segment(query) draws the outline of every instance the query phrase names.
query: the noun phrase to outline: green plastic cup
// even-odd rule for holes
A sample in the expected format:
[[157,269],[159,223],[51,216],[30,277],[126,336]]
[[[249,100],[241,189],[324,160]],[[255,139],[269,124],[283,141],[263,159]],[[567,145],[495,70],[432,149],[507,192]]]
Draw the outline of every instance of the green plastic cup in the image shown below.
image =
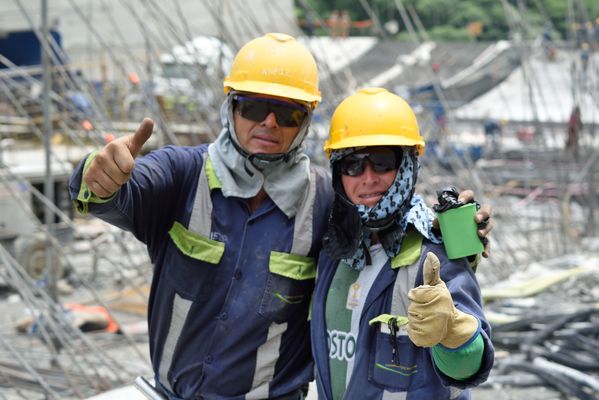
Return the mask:
[[459,207],[445,211],[438,214],[438,218],[445,249],[449,259],[456,259],[480,253],[485,249],[477,234],[477,226],[475,221],[476,207],[474,203],[470,203]]

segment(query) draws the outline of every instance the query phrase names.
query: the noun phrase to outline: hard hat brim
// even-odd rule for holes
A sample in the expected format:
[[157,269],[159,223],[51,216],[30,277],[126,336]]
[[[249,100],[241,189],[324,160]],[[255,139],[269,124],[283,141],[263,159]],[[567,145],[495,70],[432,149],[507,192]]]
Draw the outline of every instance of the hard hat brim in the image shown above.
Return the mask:
[[224,81],[225,93],[231,88],[238,91],[265,94],[297,100],[309,103],[317,103],[321,101],[321,96],[312,94],[302,90],[289,86],[273,83],[269,83],[261,81],[230,82],[226,80]]
[[344,138],[337,141],[333,144],[325,143],[324,150],[328,152],[333,150],[356,147],[381,146],[417,146],[420,155],[422,155],[425,144],[424,139],[420,140],[416,140],[404,137],[400,137],[396,135],[390,135],[386,134],[374,135],[371,134],[362,136]]

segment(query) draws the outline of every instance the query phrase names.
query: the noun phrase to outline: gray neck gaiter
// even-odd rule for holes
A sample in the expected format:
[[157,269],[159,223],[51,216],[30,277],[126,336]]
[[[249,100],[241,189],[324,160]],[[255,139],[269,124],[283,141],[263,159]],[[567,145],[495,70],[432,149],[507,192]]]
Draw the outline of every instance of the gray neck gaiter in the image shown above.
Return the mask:
[[[225,197],[251,198],[258,194],[262,187],[275,204],[290,218],[295,216],[305,196],[309,183],[310,176],[309,167],[309,159],[301,147],[288,159],[284,159],[268,162],[262,170],[258,169],[245,157],[237,150],[231,141],[237,139],[233,121],[232,108],[232,96],[228,95],[221,107],[221,119],[223,127],[216,141],[209,146],[208,152],[216,174],[222,186],[222,192]],[[291,147],[300,146],[308,131],[311,113],[309,113],[302,125]]]

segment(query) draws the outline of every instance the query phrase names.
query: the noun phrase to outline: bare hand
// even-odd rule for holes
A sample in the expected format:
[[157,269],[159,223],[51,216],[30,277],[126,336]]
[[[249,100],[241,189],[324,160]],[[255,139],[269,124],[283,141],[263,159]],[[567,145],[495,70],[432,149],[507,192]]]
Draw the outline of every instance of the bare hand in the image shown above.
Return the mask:
[[101,150],[98,153],[92,162],[83,179],[90,190],[97,196],[103,198],[109,197],[120,189],[120,187],[129,180],[134,167],[134,159],[140,152],[143,146],[151,136],[153,131],[153,121],[149,118],[145,118],[135,133],[116,139],[109,143]]
[[[479,237],[483,241],[484,245],[483,257],[488,258],[490,255],[490,243],[487,237],[493,228],[494,226],[494,222],[492,218],[492,207],[487,204],[482,204],[475,216],[475,222],[479,228],[477,232]],[[465,203],[470,202],[474,200],[474,193],[470,190],[463,190],[458,197],[458,201]]]
[[[490,243],[487,236],[489,235],[494,226],[494,222],[492,216],[492,207],[487,204],[482,204],[475,216],[475,221],[478,227],[477,233],[479,237],[484,244],[484,249],[482,253],[482,257],[488,258],[490,255]],[[472,190],[464,190],[458,194],[458,201],[464,203],[468,203],[474,200],[474,194]],[[437,229],[439,229],[438,220],[436,217],[433,221],[433,226]]]

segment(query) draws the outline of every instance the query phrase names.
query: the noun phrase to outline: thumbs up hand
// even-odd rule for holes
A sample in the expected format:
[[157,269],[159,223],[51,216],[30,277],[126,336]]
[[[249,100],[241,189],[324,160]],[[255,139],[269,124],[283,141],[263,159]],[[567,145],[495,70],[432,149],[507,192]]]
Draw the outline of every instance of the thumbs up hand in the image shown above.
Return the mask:
[[433,253],[429,252],[425,259],[423,272],[424,284],[409,291],[408,296],[411,302],[408,311],[408,335],[413,343],[420,347],[431,347],[439,343],[449,348],[458,348],[469,340],[478,330],[478,319],[455,308],[452,297],[445,284],[440,277],[440,261]]
[[134,134],[119,138],[112,141],[99,151],[87,170],[83,179],[88,188],[97,196],[102,198],[106,198],[118,191],[120,187],[128,181],[133,170],[135,157],[139,154],[143,146],[153,133],[153,121],[149,118],[145,118],[140,125]]

